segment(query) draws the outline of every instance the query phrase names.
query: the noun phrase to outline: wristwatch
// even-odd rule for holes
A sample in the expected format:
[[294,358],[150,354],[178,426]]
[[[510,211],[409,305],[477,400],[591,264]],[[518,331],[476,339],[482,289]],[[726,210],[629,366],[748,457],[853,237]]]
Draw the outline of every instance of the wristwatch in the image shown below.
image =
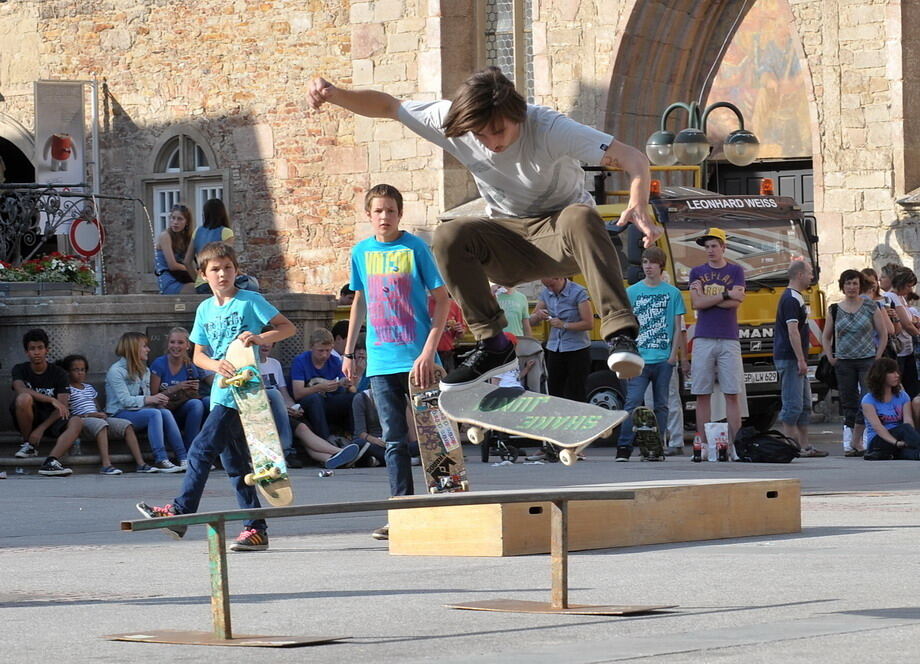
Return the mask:
[[723,291],[722,294],[722,299],[726,301],[731,299],[731,297],[728,291]]
[[349,359],[353,359],[355,358],[355,354],[353,353],[343,353],[342,357]]

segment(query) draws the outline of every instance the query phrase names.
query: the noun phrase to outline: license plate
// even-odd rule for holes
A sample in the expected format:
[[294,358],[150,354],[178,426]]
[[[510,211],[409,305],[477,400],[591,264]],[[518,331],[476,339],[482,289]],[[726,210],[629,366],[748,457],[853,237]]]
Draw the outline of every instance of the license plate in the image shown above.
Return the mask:
[[777,371],[761,371],[759,372],[753,372],[745,373],[745,384],[754,384],[775,383],[777,380]]

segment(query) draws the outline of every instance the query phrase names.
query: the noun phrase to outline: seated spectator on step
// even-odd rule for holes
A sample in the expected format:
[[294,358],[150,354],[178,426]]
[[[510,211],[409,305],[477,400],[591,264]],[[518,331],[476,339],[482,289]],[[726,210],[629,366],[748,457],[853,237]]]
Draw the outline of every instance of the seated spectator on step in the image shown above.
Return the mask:
[[21,445],[14,457],[25,458],[37,456],[42,437],[47,434],[56,437],[55,444],[39,470],[39,474],[50,476],[64,476],[72,474],[72,470],[63,466],[59,459],[67,453],[79,435],[82,428],[81,417],[71,417],[69,406],[70,393],[68,387],[68,377],[64,370],[48,362],[49,338],[44,329],[31,329],[23,337],[23,346],[28,361],[13,366],[11,373],[14,397],[10,410],[21,436]]
[[[152,394],[150,390],[150,372],[146,364],[149,354],[148,338],[140,332],[128,332],[122,335],[116,347],[116,354],[121,358],[108,368],[106,376],[106,412],[109,416],[129,420],[136,431],[146,431],[154,457],[154,464],[147,472],[164,472],[169,473],[184,472],[186,465],[186,448],[180,431],[171,411],[166,408],[170,397],[162,392]],[[169,461],[166,450],[166,443],[173,452],[179,465]]]
[[862,399],[862,410],[865,420],[868,444],[864,460],[920,460],[920,435],[914,426],[917,409],[920,409],[920,397],[912,402],[902,384],[897,361],[889,358],[882,358],[875,361],[869,370],[867,378],[867,392]]
[[191,266],[193,224],[190,210],[186,205],[177,204],[171,208],[168,219],[168,226],[157,238],[155,252],[155,273],[161,294],[195,293],[195,270]]
[[93,385],[84,382],[89,369],[88,361],[83,355],[72,354],[60,361],[58,365],[67,372],[69,380],[70,402],[71,415],[79,416],[82,420],[81,438],[86,441],[95,441],[101,458],[101,475],[120,475],[123,471],[113,466],[109,451],[110,433],[112,438],[124,440],[135,461],[138,472],[149,472],[149,467],[142,457],[136,435],[130,421],[118,418],[111,418],[99,406],[97,400],[98,394]]
[[332,356],[333,344],[333,337],[330,331],[320,327],[310,335],[310,350],[297,356],[292,363],[291,376],[293,397],[302,407],[307,423],[316,434],[328,441],[332,442],[332,427],[336,427],[343,432],[352,432],[352,402],[356,393],[350,390],[351,384],[345,377],[342,371],[342,361]]
[[182,437],[187,450],[200,430],[209,409],[210,397],[200,395],[208,393],[214,375],[194,365],[191,360],[189,334],[185,328],[175,327],[170,330],[167,340],[167,353],[155,359],[150,366],[150,390],[152,394],[162,393],[170,398],[165,407],[171,411],[182,432]]
[[331,331],[333,339],[333,348],[332,355],[342,361],[342,354],[345,349],[345,345],[348,334],[349,326],[349,320],[345,319],[338,321],[332,326]]
[[[369,388],[358,393],[355,398],[353,404],[354,434],[356,443],[363,446],[369,444],[368,449],[364,457],[367,462],[363,465],[374,466],[386,465],[385,457],[386,443],[382,438],[383,432],[373,395],[373,391]],[[414,464],[419,455],[417,437],[410,403],[407,408],[406,420],[409,424],[408,437],[408,448]]]
[[[276,359],[270,356],[274,344],[270,342],[259,344],[259,369],[279,435],[288,467],[302,469],[303,465],[296,452],[293,441],[294,418],[299,422],[303,415],[299,405],[295,404],[288,391],[281,363]],[[272,326],[267,326],[262,332],[270,331]]]
[[335,469],[354,466],[362,457],[366,453],[365,444],[347,444],[343,448],[339,448],[318,436],[302,421],[292,419],[293,433],[295,439],[310,458],[327,469]]
[[[202,209],[202,224],[195,232],[193,242],[194,257],[196,258],[203,248],[212,242],[226,242],[232,244],[231,240],[234,236],[234,232],[230,226],[229,216],[225,205],[222,200],[215,198],[206,201]],[[238,273],[234,282],[237,288],[259,292],[259,284],[257,279],[246,274]],[[201,294],[212,295],[211,289],[199,270],[195,285],[195,292]]]
[[337,306],[351,306],[354,300],[355,295],[355,291],[352,290],[347,283],[340,288],[339,296],[336,301]]

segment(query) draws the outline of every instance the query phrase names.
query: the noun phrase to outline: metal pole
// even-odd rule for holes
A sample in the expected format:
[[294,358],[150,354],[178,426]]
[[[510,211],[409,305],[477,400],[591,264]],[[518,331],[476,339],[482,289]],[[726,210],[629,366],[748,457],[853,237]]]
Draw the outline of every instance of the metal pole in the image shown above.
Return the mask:
[[[91,104],[92,126],[93,172],[92,194],[101,194],[100,139],[98,81],[95,77],[90,83],[91,89]],[[96,255],[94,259],[97,284],[96,294],[102,295],[104,291],[104,279],[102,269],[102,254],[100,250]],[[94,199],[94,213],[97,220],[101,225],[99,209]]]
[[551,606],[555,609],[568,609],[568,574],[567,570],[568,544],[568,501],[564,500],[552,501],[551,514],[551,559],[552,579]]
[[211,585],[211,604],[213,631],[215,638],[223,640],[231,640],[232,636],[227,564],[226,557],[224,521],[206,523],[209,551],[209,562]]

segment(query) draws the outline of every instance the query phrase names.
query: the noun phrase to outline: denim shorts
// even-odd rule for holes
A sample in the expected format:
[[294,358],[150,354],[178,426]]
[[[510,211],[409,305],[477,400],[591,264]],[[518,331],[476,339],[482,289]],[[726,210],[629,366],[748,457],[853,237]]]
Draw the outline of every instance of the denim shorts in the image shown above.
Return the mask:
[[801,426],[809,424],[811,409],[811,393],[808,375],[800,375],[798,371],[798,362],[794,359],[777,359],[774,361],[778,374],[778,379],[781,389],[781,399],[782,405],[779,415],[779,421],[785,424]]

